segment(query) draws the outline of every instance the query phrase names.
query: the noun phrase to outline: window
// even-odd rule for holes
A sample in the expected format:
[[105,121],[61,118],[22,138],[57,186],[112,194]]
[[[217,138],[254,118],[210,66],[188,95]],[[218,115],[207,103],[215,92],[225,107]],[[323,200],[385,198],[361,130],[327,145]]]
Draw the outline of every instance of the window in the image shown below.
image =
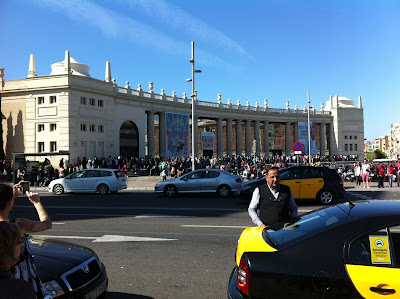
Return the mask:
[[348,138],[347,134],[345,137],[344,135],[344,139],[347,140]]
[[354,140],[357,140],[357,136],[354,136]]
[[50,142],[50,151],[53,152],[57,151],[57,145],[55,141],[51,141],[53,142]]
[[81,97],[81,103],[82,105],[86,105],[86,97]]
[[58,126],[54,123],[53,123],[51,124],[50,125],[50,131],[55,131],[57,127]]
[[349,136],[349,139],[352,140],[352,137],[354,136]]
[[101,133],[104,131],[104,127],[101,125],[99,125],[98,128],[98,132],[102,132]]
[[348,144],[345,144],[345,151],[348,151]]
[[38,142],[38,152],[44,152],[44,142]]
[[358,151],[358,144],[354,144],[354,151]]
[[98,100],[98,105],[99,107],[103,107],[103,100]]
[[90,132],[95,132],[95,125],[90,125]]
[[81,124],[81,131],[86,131],[86,124]]
[[90,98],[89,103],[91,106],[95,106],[95,101],[97,101],[93,98]]
[[39,104],[44,104],[45,100],[44,101],[44,97],[38,97],[38,104],[41,105]]
[[56,96],[50,96],[50,103],[52,104],[56,103]]
[[38,124],[38,132],[44,131],[44,124]]
[[353,151],[353,144],[350,144],[350,151]]

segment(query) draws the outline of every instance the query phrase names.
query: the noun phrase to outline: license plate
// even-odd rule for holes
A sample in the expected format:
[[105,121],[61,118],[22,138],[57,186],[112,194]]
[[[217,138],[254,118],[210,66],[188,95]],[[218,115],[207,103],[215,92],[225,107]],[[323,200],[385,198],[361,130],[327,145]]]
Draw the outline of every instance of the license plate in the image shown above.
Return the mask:
[[102,283],[93,290],[87,294],[85,295],[85,299],[94,299],[98,297],[106,290],[107,286],[107,282],[105,279]]

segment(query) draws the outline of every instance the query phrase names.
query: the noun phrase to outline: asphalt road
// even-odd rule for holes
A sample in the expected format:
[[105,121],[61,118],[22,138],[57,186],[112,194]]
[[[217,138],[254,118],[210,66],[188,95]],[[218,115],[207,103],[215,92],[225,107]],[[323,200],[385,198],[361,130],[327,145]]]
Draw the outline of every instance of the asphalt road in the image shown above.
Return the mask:
[[[64,194],[58,197],[48,193],[41,194],[42,201],[53,221],[53,229],[38,234],[66,240],[86,246],[95,250],[106,267],[109,278],[108,298],[226,298],[228,279],[234,264],[234,254],[238,238],[244,228],[253,225],[247,213],[247,203],[234,198],[222,199],[212,196],[179,197],[172,199],[157,195],[152,192],[126,190],[113,195],[102,196],[89,194]],[[366,199],[395,198],[400,196],[400,188],[373,190],[356,189],[349,187],[345,200]],[[17,198],[15,204],[12,217],[25,217],[36,220],[36,212],[26,198]],[[311,202],[298,204],[300,214],[319,208],[318,204]]]

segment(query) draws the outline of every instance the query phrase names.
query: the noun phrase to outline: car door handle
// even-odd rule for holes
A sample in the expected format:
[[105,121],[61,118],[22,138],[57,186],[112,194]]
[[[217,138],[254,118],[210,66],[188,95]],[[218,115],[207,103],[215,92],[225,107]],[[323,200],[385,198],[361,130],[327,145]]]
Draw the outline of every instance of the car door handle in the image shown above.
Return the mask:
[[300,184],[300,182],[295,182],[296,184]]
[[388,289],[376,287],[372,287],[369,289],[373,292],[380,293],[390,294],[394,294],[397,292],[393,289]]

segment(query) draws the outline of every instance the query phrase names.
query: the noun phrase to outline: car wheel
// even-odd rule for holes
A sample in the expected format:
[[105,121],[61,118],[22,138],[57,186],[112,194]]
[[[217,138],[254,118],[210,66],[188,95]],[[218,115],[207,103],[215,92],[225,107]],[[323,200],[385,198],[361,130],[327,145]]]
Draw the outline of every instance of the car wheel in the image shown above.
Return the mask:
[[57,184],[55,185],[54,185],[53,189],[53,193],[57,195],[59,195],[63,193],[64,191],[64,189],[62,185],[61,184]]
[[323,190],[319,192],[317,197],[323,205],[324,204],[329,204],[334,200],[334,196],[333,196],[332,192],[325,190]]
[[217,192],[219,196],[224,198],[228,197],[229,193],[230,195],[231,190],[229,186],[225,185],[221,185],[220,187],[219,185]]
[[107,194],[109,189],[107,185],[105,184],[100,184],[97,188],[97,193],[101,194],[102,195]]
[[173,185],[167,185],[164,190],[165,195],[168,197],[172,197],[176,196],[177,192],[177,188]]

